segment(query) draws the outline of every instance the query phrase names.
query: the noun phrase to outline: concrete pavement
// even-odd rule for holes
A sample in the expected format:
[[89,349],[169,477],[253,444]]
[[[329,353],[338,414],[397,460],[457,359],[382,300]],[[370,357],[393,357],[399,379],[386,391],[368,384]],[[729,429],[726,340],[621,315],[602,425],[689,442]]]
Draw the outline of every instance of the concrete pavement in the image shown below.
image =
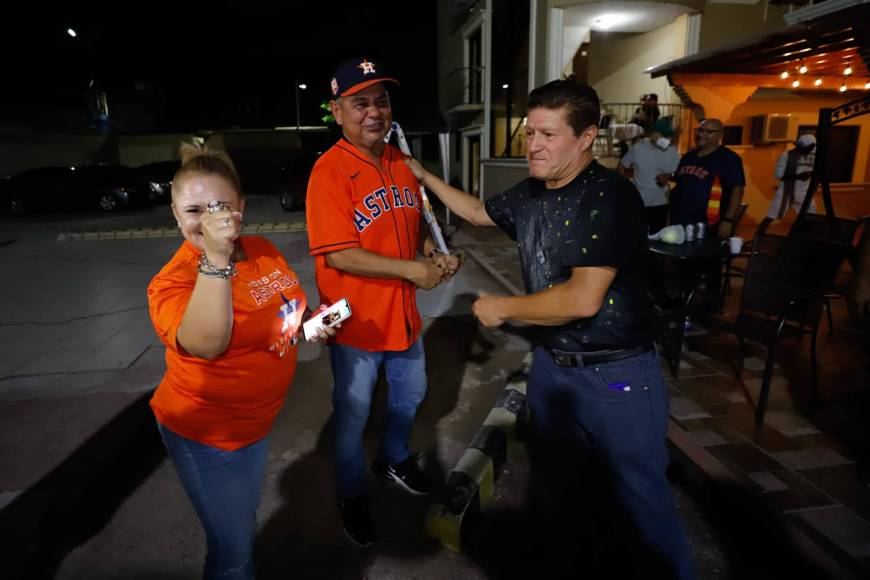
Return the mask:
[[[156,435],[147,402],[163,371],[163,349],[152,332],[145,303],[146,284],[179,245],[180,238],[58,241],[58,234],[132,227],[162,227],[173,223],[165,206],[137,214],[65,216],[0,223],[1,238],[18,240],[0,247],[0,258],[11,276],[0,287],[0,492],[2,545],[16,578],[199,578],[204,554],[204,540],[199,524]],[[525,557],[523,499],[528,473],[522,447],[496,483],[492,510],[480,515],[468,536],[472,549],[462,555],[447,551],[424,535],[424,518],[431,499],[409,497],[380,482],[372,481],[377,523],[382,538],[374,549],[359,550],[345,539],[331,493],[330,375],[323,347],[303,344],[296,379],[275,426],[261,507],[257,551],[258,577],[377,579],[507,578],[517,571],[513,563]],[[485,269],[470,259],[453,281],[418,297],[425,318],[430,391],[416,423],[411,445],[424,453],[432,479],[442,483],[504,389],[506,376],[519,366],[530,345],[518,335],[480,328],[468,313],[473,291],[505,293],[504,288],[521,287],[513,245],[495,230],[467,230],[454,237],[480,257]],[[702,578],[725,578],[725,555],[711,523],[680,475],[675,491]],[[268,234],[289,259],[311,300],[316,296],[304,233]],[[275,199],[251,197],[246,215],[247,222],[302,221],[304,215],[282,213]],[[375,413],[367,431],[367,449],[373,454],[384,426],[382,413]],[[384,386],[379,385],[377,408],[383,408]]]
[[[136,214],[78,216],[40,221],[37,217],[1,224],[5,238],[18,240],[0,247],[0,257],[10,275],[0,289],[0,444],[0,528],[16,578],[192,578],[200,575],[205,543],[199,525],[156,436],[147,400],[163,372],[163,351],[148,322],[145,294],[147,283],[180,243],[180,238],[83,241],[57,241],[59,232],[165,225],[167,207]],[[338,578],[483,578],[480,568],[463,556],[443,550],[425,536],[423,528],[427,499],[410,498],[373,481],[376,518],[382,538],[375,550],[361,551],[346,541],[332,501],[329,416],[331,381],[323,347],[303,344],[296,379],[274,429],[267,477],[259,515],[258,570],[259,577]],[[426,328],[430,392],[420,412],[411,442],[426,455],[428,471],[441,482],[503,389],[508,370],[518,367],[529,345],[514,336],[480,329],[469,315],[470,294],[475,290],[499,291],[497,283],[471,261],[453,281],[419,297]],[[313,269],[304,234],[268,235],[287,256],[310,298],[314,298]],[[284,214],[271,198],[250,198],[246,221],[300,220],[300,214]],[[376,413],[370,425],[368,447],[374,452],[384,417]],[[377,394],[383,408],[383,384]]]

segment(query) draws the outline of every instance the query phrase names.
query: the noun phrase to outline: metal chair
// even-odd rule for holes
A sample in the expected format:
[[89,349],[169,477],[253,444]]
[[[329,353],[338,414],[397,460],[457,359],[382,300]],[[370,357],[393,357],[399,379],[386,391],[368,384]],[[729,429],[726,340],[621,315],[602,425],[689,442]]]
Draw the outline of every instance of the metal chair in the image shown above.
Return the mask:
[[824,301],[824,292],[846,255],[846,247],[841,243],[830,240],[780,236],[766,233],[771,220],[766,217],[761,223],[753,240],[741,295],[740,310],[734,318],[715,317],[711,320],[720,328],[736,335],[740,344],[740,364],[737,377],[742,377],[743,361],[747,339],[761,343],[767,350],[761,389],[756,406],[755,425],[763,424],[777,349],[781,340],[799,339],[806,334],[810,335],[812,397],[817,397],[817,375],[816,348],[818,328]]
[[[831,219],[826,215],[806,213],[798,217],[788,236],[796,236],[811,240],[831,240],[849,246],[850,250],[847,254],[847,259],[854,265],[855,256],[857,251],[855,246],[860,236],[857,235],[860,228],[867,221],[868,215],[857,220],[848,218],[838,217]],[[829,334],[834,332],[833,319],[831,308],[831,300],[844,297],[844,289],[836,285],[832,278],[831,285],[826,290],[824,297],[824,307],[826,314]]]
[[[745,273],[745,269],[737,266],[733,266],[733,260],[738,257],[747,257],[748,253],[743,253],[736,255],[728,254],[723,260],[723,277],[721,297],[723,302],[727,293],[731,291],[731,277],[734,276],[742,277]],[[736,236],[740,224],[748,209],[748,204],[740,204],[740,205],[732,222],[729,237]]]

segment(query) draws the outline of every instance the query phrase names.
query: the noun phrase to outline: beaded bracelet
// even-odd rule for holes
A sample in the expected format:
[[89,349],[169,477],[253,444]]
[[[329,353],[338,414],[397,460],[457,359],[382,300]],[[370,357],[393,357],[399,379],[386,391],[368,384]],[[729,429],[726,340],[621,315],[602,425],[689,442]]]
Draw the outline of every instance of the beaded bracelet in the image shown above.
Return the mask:
[[203,251],[200,256],[198,272],[206,277],[227,279],[238,274],[234,263],[231,259],[225,268],[219,268],[208,260],[205,252]]

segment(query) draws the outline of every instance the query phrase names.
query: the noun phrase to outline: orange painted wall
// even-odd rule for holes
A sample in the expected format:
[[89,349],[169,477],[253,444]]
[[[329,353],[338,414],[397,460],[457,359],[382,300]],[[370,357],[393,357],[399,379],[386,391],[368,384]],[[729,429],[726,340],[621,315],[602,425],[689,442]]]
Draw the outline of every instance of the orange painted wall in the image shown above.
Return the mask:
[[[742,125],[745,145],[732,147],[743,159],[747,182],[744,201],[749,204],[746,221],[757,224],[765,215],[778,184],[773,175],[776,161],[780,154],[792,145],[784,143],[750,145],[751,117],[768,113],[791,114],[798,117],[800,125],[817,125],[819,108],[836,106],[855,98],[855,92],[846,98],[830,94],[815,96],[798,93],[778,93],[762,90],[747,98],[745,87],[684,86],[694,101],[704,106],[708,117],[720,117],[726,125]],[[843,124],[860,126],[851,186],[841,185],[831,186],[836,214],[856,218],[870,213],[870,128],[870,114],[847,121]],[[821,196],[817,194],[816,203],[821,208]]]

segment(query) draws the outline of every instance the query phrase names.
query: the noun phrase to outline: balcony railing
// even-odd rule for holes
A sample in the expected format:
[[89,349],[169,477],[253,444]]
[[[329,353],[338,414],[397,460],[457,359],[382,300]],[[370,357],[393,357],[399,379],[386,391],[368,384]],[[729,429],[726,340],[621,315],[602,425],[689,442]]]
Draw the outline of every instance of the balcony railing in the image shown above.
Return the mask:
[[[601,156],[619,155],[619,151],[613,148],[621,143],[629,143],[642,133],[642,129],[648,129],[652,123],[638,114],[640,103],[626,103],[606,102],[601,104],[602,110],[602,119],[599,132],[600,138],[596,141],[595,154]],[[658,111],[658,120],[668,120],[675,133],[674,141],[680,151],[685,152],[691,144],[691,135],[695,122],[691,109],[681,104],[661,103],[657,105]]]

